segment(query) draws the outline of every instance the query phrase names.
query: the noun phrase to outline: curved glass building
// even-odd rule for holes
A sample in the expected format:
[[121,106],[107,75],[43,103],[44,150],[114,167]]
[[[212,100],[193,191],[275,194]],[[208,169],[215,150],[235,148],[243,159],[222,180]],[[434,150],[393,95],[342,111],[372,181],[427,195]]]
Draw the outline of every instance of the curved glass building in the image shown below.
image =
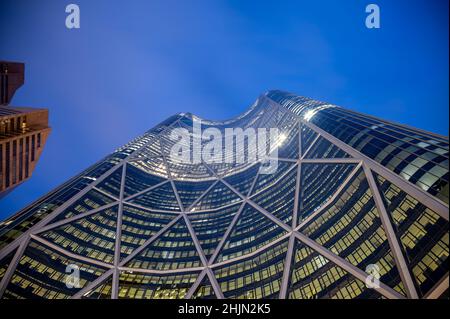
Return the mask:
[[[449,147],[448,138],[403,125],[393,123],[318,101],[281,91],[269,91],[259,97],[247,112],[233,119],[221,122],[202,120],[191,114],[181,113],[171,117],[0,224],[0,297],[9,299],[22,298],[285,298],[296,299],[329,298],[343,299],[358,298],[448,298],[449,212]],[[234,142],[230,159],[214,162],[179,162],[170,155],[176,145],[194,150],[189,157],[198,155],[195,144],[202,146],[210,142],[194,130],[196,125],[220,134],[229,129],[278,129],[274,149],[263,143],[268,156],[255,159],[253,140],[248,138],[242,143]],[[188,131],[188,140],[173,140],[173,129]],[[270,173],[263,173],[261,168],[274,159],[277,168]],[[251,160],[237,161],[236,156],[242,156]]]

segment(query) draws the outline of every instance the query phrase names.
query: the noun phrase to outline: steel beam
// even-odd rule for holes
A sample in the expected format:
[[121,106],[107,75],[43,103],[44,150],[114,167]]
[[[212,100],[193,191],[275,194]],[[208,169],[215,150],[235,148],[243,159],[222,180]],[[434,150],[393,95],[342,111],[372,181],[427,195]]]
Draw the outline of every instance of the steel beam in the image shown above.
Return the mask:
[[119,276],[120,274],[118,269],[118,265],[120,261],[121,253],[121,242],[122,224],[123,208],[124,192],[126,177],[126,173],[127,163],[125,162],[122,168],[122,172],[120,190],[119,196],[120,200],[116,222],[115,248],[114,255],[114,269],[112,281],[112,290],[111,299],[118,299],[118,294]]
[[291,233],[289,240],[287,252],[284,265],[283,275],[282,280],[279,297],[281,299],[286,299],[289,286],[290,278],[290,273],[295,246],[295,237],[294,233]]
[[206,275],[206,269],[204,269],[199,275],[194,283],[188,291],[184,299],[192,299],[192,297],[195,292],[198,288]]
[[407,294],[410,299],[418,299],[419,297],[415,287],[413,278],[411,274],[400,244],[398,240],[390,218],[386,209],[371,171],[367,165],[363,163],[364,172],[374,199],[375,203],[377,209],[392,253],[393,253],[395,261]]
[[5,291],[20,260],[29,242],[30,238],[30,236],[26,236],[28,237],[22,237],[20,240],[20,244],[15,253],[13,258],[10,263],[0,283],[0,299],[1,299]]
[[435,285],[424,297],[426,299],[437,299],[441,297],[449,288],[449,274],[447,271],[447,274],[441,278],[441,280],[437,283]]

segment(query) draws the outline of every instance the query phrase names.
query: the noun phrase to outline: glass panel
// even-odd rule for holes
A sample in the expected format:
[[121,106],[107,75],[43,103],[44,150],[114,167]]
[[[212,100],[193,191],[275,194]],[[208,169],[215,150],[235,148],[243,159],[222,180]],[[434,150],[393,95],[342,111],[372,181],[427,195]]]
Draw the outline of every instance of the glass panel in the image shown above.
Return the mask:
[[198,180],[204,180],[208,179],[209,180],[214,179],[213,174],[210,169],[208,169],[205,165],[201,164],[179,163],[172,161],[168,160],[169,169],[173,178],[179,180],[189,180],[193,181]]
[[349,158],[350,156],[345,152],[335,145],[334,145],[323,137],[319,137],[317,141],[313,145],[306,154],[305,158],[311,159],[320,158]]
[[347,144],[409,181],[415,184],[427,192],[448,203],[449,165],[448,139],[443,138],[425,132],[380,120],[376,118],[340,108],[328,108],[317,113],[313,120],[315,124]]
[[291,269],[290,284],[288,290],[288,299],[352,299],[356,298],[361,299],[378,299],[383,297],[375,290],[367,288],[365,284],[351,275],[341,268],[334,264],[324,257],[298,241],[294,245],[295,252],[293,258]]
[[81,298],[83,299],[111,299],[112,289],[112,276],[110,276],[108,280],[108,278],[94,289],[87,293]]
[[75,201],[75,203],[71,205],[56,217],[52,220],[51,224],[52,223],[78,215],[101,207],[111,203],[115,200],[109,197],[94,189],[93,189],[84,195],[79,199]]
[[128,164],[137,168],[149,174],[161,177],[167,179],[168,177],[167,168],[162,157],[148,157],[138,156],[139,159],[137,160],[130,161]]
[[316,138],[317,138],[318,134],[305,125],[302,124],[301,127],[301,146],[302,154],[303,156]]
[[133,155],[133,157],[141,158],[160,157],[162,156],[160,146],[160,144],[156,137],[149,144],[143,147],[139,150],[137,154]]
[[248,254],[275,240],[283,235],[287,233],[284,229],[280,227],[250,205],[246,204],[242,211],[238,221],[226,242],[219,256],[218,262],[231,259]]
[[[0,222],[0,249],[3,248],[46,217],[71,198],[93,181],[92,177],[86,177],[82,176],[69,183],[63,188],[53,192],[44,198],[39,200],[29,208],[15,215],[3,222]],[[94,172],[95,170],[96,166],[94,166]]]
[[[46,247],[35,241],[31,241],[20,260],[10,282],[6,288],[3,298],[8,299],[33,299],[37,298],[54,299],[63,299],[70,298],[87,285],[95,280],[104,273],[107,269],[85,263],[75,259],[67,257],[56,251]],[[70,276],[75,274],[72,269],[79,269],[79,285],[68,285],[68,283],[76,284],[76,281],[72,281]]]
[[126,172],[126,176],[124,188],[124,198],[125,198],[158,184],[164,181],[165,179],[161,177],[154,175],[148,174],[132,165],[127,164]]
[[188,229],[182,217],[178,222],[173,225],[169,230],[160,236],[129,262],[127,263],[126,267],[160,270],[178,269],[198,267],[201,266],[201,261]]
[[247,195],[255,179],[260,167],[259,162],[244,171],[230,176],[225,177],[224,180],[228,183],[244,196],[248,196]]
[[273,247],[269,248],[255,256],[239,261],[231,263],[214,270],[215,276],[225,297],[228,298],[241,299],[278,298],[282,280],[288,240],[286,240],[281,243]]
[[47,216],[64,203],[74,196],[92,182],[114,166],[117,162],[111,157],[107,157],[104,161],[93,165],[76,177],[67,182],[63,187],[58,188],[37,201],[31,206],[0,223],[0,249],[4,247]]
[[301,181],[299,193],[298,223],[322,207],[335,193],[355,167],[357,165],[351,164],[308,164],[306,163],[301,165]]
[[117,222],[117,212],[118,206],[112,207],[50,230],[38,235],[68,251],[104,262],[113,264],[114,260],[114,253]]
[[13,250],[13,251],[4,257],[0,262],[0,282],[1,282],[16,252],[16,250]]
[[375,265],[379,267],[380,280],[387,285],[405,295],[404,288],[392,253],[383,226],[364,172],[360,170],[336,200],[318,216],[302,227],[300,231],[334,253],[344,258],[364,272],[369,265]]
[[251,193],[252,195],[255,194],[276,184],[279,183],[280,179],[290,170],[295,168],[296,164],[280,161],[279,160],[277,170],[272,174],[262,174],[258,175],[257,180],[253,189]]
[[296,185],[297,173],[297,169],[291,169],[286,175],[281,178],[277,184],[260,192],[251,198],[254,202],[285,223],[290,224],[292,220],[294,206]]
[[419,288],[421,295],[425,295],[443,277],[448,276],[449,236],[449,229],[448,222],[436,213],[402,190],[379,175],[375,174],[379,184],[380,193],[383,193],[387,208],[390,213],[397,235],[401,242],[409,263],[410,268]]
[[195,211],[212,210],[216,208],[235,203],[242,199],[234,192],[221,182],[218,182],[193,208],[191,211]]
[[184,210],[188,210],[195,200],[196,200],[214,183],[211,181],[205,182],[197,181],[199,182],[177,181],[176,180],[175,185],[177,191],[184,208]]
[[241,204],[237,204],[213,211],[203,213],[189,214],[188,216],[205,255],[208,260],[211,257],[220,241],[231,223],[231,222],[241,206]]
[[120,194],[121,183],[122,173],[122,167],[120,167],[117,169],[96,186],[97,188],[102,190],[112,195],[116,198],[119,198]]
[[171,211],[180,211],[180,208],[177,199],[170,183],[168,182],[145,193],[131,199],[129,203],[134,203],[149,209]]
[[144,244],[146,240],[150,239],[155,234],[170,222],[177,215],[173,214],[167,214],[154,212],[131,206],[125,204],[123,207],[122,220],[121,245],[121,258],[124,258],[133,252],[137,248]]
[[299,159],[299,126],[296,122],[292,123],[291,121],[286,127],[278,126],[279,132],[279,136],[280,140],[278,148],[278,157],[280,158]]
[[185,273],[161,275],[156,275],[122,272],[119,278],[119,290],[118,297],[121,299],[125,298],[144,299],[183,299],[198,276],[198,272]]
[[215,299],[217,298],[215,294],[214,290],[210,282],[209,277],[205,274],[204,278],[192,296],[192,299]]

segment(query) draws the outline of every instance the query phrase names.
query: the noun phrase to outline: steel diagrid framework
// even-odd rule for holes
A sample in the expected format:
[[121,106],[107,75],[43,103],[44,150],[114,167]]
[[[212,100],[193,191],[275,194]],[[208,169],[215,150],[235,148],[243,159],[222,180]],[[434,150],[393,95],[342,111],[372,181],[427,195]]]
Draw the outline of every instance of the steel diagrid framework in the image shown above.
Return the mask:
[[[175,142],[169,136],[173,128],[185,128],[193,137],[192,124],[200,119],[191,114],[180,113],[163,122],[0,224],[0,297],[5,298],[381,298],[438,298],[448,293],[448,214],[448,138],[350,111],[343,108],[281,91],[269,91],[261,96],[247,112],[231,120],[220,122],[202,120],[202,125],[222,131],[226,128],[278,128],[283,138],[279,143],[278,154],[270,154],[265,160],[278,159],[278,166],[274,174],[261,174],[262,161],[188,164],[175,161],[168,155]],[[77,268],[80,282],[74,287],[67,286],[68,268]]]

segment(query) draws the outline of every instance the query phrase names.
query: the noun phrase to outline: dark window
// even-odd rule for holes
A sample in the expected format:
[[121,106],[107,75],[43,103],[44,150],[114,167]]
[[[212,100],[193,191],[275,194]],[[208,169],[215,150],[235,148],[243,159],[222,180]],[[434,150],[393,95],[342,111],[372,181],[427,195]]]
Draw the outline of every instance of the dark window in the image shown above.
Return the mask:
[[17,141],[15,140],[13,141],[12,162],[12,184],[16,184],[17,182]]
[[23,178],[23,138],[21,138],[19,144],[19,180],[20,182]]
[[10,144],[11,143],[7,142],[5,148],[5,161],[5,187],[9,187],[10,185]]
[[29,174],[29,136],[27,136],[26,139],[26,143],[25,152],[26,156],[25,165],[25,178],[28,178]]
[[35,159],[35,135],[32,136],[31,152],[31,161],[33,162]]

